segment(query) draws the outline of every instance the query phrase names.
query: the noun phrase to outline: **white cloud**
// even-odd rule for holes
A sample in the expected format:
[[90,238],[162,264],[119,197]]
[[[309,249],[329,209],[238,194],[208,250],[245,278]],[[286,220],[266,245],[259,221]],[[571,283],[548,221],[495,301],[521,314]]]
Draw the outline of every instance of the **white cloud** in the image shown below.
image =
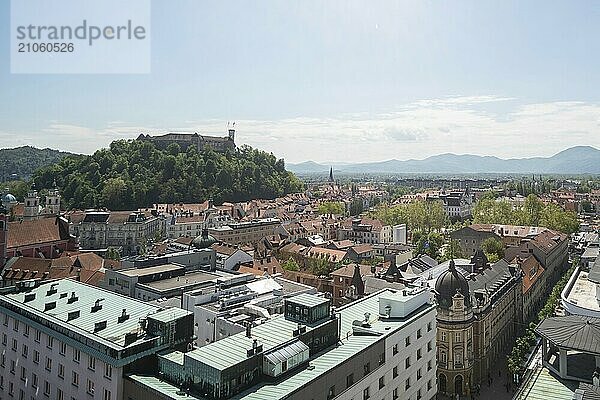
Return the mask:
[[[275,120],[240,120],[236,122],[237,144],[247,144],[273,153],[289,162],[297,162],[306,160],[346,162],[378,161],[394,158],[400,159],[419,158],[446,152],[494,155],[505,158],[513,157],[548,156],[574,145],[591,145],[600,148],[600,104],[581,102],[554,102],[519,105],[511,111],[495,114],[489,111],[497,102],[506,103],[515,99],[495,96],[453,96],[439,99],[429,99],[403,105],[392,111],[377,113],[356,113],[325,118],[300,117]],[[181,126],[135,125],[120,121],[109,121],[104,128],[97,129],[54,121],[38,134],[27,134],[0,132],[0,142],[6,147],[30,144],[39,147],[51,147],[70,151],[90,153],[116,139],[137,137],[141,133],[158,134],[170,131],[188,131],[225,136],[227,121],[213,120],[183,121]]]

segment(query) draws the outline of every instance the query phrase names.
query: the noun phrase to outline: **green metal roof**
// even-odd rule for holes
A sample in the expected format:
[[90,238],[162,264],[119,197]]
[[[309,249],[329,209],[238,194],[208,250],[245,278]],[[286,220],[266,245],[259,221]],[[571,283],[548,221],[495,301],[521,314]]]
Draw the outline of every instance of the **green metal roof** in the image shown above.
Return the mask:
[[301,304],[310,307],[312,307],[326,303],[328,303],[330,300],[326,298],[315,295],[303,293],[299,295],[292,298],[285,300],[291,303]]
[[514,400],[572,400],[574,391],[578,386],[578,382],[570,381],[562,381],[558,379],[545,368],[539,366],[532,371],[532,375],[523,385],[523,387],[514,398]]
[[[294,338],[293,332],[298,326],[299,323],[287,320],[282,316],[278,316],[265,323],[252,328],[251,334],[252,338],[245,337],[245,332],[239,333],[202,347],[185,354],[185,356],[197,360],[218,370],[223,370],[233,366],[247,359],[247,350],[251,348],[255,338],[260,346],[261,343],[265,352]],[[306,330],[310,331],[312,329],[309,325]]]
[[[298,372],[277,383],[265,383],[255,386],[235,397],[233,399],[256,400],[270,400],[281,399],[306,385],[321,375],[343,363],[376,342],[395,332],[405,326],[420,318],[425,314],[435,309],[433,305],[421,308],[407,319],[401,320],[380,320],[378,315],[379,309],[379,297],[395,293],[391,290],[386,289],[339,309],[341,320],[341,344],[334,348],[311,360],[310,365],[315,369],[305,369]],[[354,320],[361,320],[365,319],[365,312],[370,314],[369,321],[373,330],[382,336],[352,336],[352,324]]]

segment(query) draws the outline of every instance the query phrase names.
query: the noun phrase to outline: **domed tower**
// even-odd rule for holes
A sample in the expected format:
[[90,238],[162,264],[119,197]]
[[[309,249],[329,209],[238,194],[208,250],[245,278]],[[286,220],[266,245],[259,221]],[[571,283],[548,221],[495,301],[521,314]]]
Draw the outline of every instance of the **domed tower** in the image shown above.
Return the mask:
[[54,215],[58,216],[60,213],[60,206],[61,196],[56,184],[56,181],[54,181],[53,188],[49,190],[48,194],[46,197],[46,213],[50,215]]
[[473,325],[474,321],[469,283],[465,277],[456,267],[454,260],[450,260],[448,271],[443,272],[438,278],[435,285],[435,296],[437,304],[437,336],[438,388],[440,392],[454,397],[457,393],[461,396],[470,394],[470,387],[472,383],[473,357]]
[[24,200],[25,200],[23,216],[23,220],[31,220],[38,219],[39,215],[40,198],[37,192],[33,186],[28,192],[27,195]]
[[201,235],[196,237],[191,243],[195,248],[199,249],[203,249],[208,248],[213,244],[217,242],[217,241],[213,236],[208,233],[208,229],[204,228]]
[[4,208],[6,212],[6,214],[10,214],[10,213],[12,209],[17,203],[17,199],[11,194],[10,193],[8,188],[5,188],[1,199],[1,203],[0,206],[4,206]]

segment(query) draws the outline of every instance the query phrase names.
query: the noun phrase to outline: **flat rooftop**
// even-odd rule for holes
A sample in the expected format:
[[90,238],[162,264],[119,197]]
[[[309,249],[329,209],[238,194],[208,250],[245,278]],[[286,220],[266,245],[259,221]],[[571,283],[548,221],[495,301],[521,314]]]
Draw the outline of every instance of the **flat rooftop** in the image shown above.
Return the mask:
[[181,288],[192,287],[199,284],[214,281],[222,275],[212,273],[204,271],[197,271],[176,277],[139,284],[140,288],[145,286],[158,291],[166,291]]
[[600,305],[596,297],[596,284],[588,280],[588,273],[584,271],[580,270],[572,287],[568,294],[567,301],[580,307],[600,312]]
[[119,270],[119,273],[130,277],[139,276],[153,275],[154,274],[175,271],[185,269],[185,267],[181,265],[168,263],[170,264],[164,264],[156,266],[139,268],[134,268]]

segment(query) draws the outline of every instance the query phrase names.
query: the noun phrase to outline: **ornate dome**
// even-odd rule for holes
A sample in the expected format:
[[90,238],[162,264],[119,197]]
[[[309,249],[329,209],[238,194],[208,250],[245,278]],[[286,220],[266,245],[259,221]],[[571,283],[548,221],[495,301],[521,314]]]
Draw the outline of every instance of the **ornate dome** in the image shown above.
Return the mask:
[[6,204],[15,203],[17,202],[16,197],[9,193],[7,193],[1,198],[2,203]]
[[448,270],[442,273],[438,278],[435,285],[436,297],[437,302],[441,307],[450,308],[453,302],[453,297],[459,291],[464,297],[464,301],[465,307],[471,307],[469,288],[467,280],[456,268],[454,260],[451,260]]
[[201,235],[196,237],[192,242],[192,244],[195,248],[200,249],[204,249],[209,247],[213,244],[217,242],[217,241],[213,236],[208,233],[208,229],[203,229],[202,233]]

